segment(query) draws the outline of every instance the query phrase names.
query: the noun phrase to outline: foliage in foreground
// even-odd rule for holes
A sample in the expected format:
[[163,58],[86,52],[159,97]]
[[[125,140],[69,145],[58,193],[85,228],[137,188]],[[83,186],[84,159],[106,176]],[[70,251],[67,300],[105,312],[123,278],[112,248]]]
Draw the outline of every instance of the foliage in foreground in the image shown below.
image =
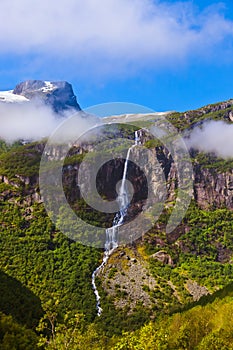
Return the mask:
[[69,321],[66,325],[58,326],[55,337],[51,339],[46,347],[49,350],[61,350],[65,349],[70,350],[94,349],[99,350],[174,350],[190,350],[194,349],[199,350],[229,350],[233,349],[233,322],[232,318],[233,310],[233,298],[228,296],[222,299],[217,298],[212,302],[204,306],[198,305],[187,311],[167,317],[163,316],[153,322],[149,322],[135,332],[123,332],[119,338],[115,336],[108,338],[93,325],[89,325],[86,330],[82,333],[81,328],[82,321],[77,317],[73,321]]

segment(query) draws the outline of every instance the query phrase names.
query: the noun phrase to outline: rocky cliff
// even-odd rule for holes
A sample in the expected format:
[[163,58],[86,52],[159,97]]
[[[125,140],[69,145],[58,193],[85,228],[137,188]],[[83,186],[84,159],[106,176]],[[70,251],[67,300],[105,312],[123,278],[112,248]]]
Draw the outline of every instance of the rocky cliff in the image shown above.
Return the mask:
[[[233,173],[231,162],[217,159],[213,155],[201,154],[193,149],[190,154],[193,166],[193,197],[195,201],[194,210],[191,205],[191,215],[186,217],[171,235],[166,234],[166,221],[171,212],[177,197],[177,190],[179,186],[178,172],[173,158],[168,149],[160,144],[154,144],[148,136],[145,128],[139,125],[140,142],[149,148],[142,151],[138,145],[132,148],[126,177],[131,183],[134,190],[134,195],[125,220],[133,223],[135,218],[143,210],[148,194],[153,193],[158,201],[165,201],[165,209],[154,226],[140,239],[128,241],[128,245],[120,246],[111,256],[108,262],[98,275],[99,282],[108,297],[113,298],[115,307],[121,309],[126,307],[130,315],[137,306],[139,299],[144,309],[164,310],[171,305],[176,306],[188,301],[197,300],[203,295],[215,290],[231,280],[232,272],[232,255],[233,249],[231,235],[231,218],[233,206]],[[16,205],[22,210],[24,216],[32,213],[34,202],[41,203],[38,176],[40,158],[45,145],[39,142],[11,149],[0,156],[0,185],[1,189],[0,202]],[[91,142],[87,142],[72,147],[65,159],[62,173],[64,190],[68,201],[73,209],[85,221],[105,228],[112,226],[114,215],[96,212],[81,199],[78,177],[78,172],[84,157],[88,152],[90,157],[84,168],[85,180],[88,184],[92,179],[93,160],[98,156]],[[100,167],[96,179],[98,192],[105,198],[113,201],[117,196],[117,185],[123,174],[125,157],[113,157]],[[221,107],[213,107],[218,119],[227,117],[230,123],[231,106],[227,103]],[[50,149],[47,155],[48,159],[56,161],[64,157],[61,146]],[[135,130],[119,128],[116,138],[130,139],[133,143]],[[190,126],[203,120],[203,114],[188,112]],[[170,119],[179,124],[181,115],[170,115]],[[107,140],[111,139],[110,131],[102,129],[102,135],[106,136]],[[66,221],[66,213],[62,212],[58,220]],[[53,167],[49,166],[46,175],[49,179]],[[56,183],[51,175],[50,185],[56,187]],[[108,147],[100,149],[101,153],[108,152]],[[212,283],[211,275],[214,271],[216,276]],[[215,210],[223,207],[225,211]],[[59,198],[55,194],[54,201]],[[23,91],[23,86],[17,92]],[[82,227],[80,234],[83,235]]]
[[65,81],[57,81],[53,82],[37,80],[28,80],[18,84],[13,91],[13,95],[22,96],[29,100],[39,100],[43,101],[47,105],[51,106],[56,113],[60,113],[70,109],[77,111],[81,110],[73,91],[72,85]]
[[[149,188],[159,198],[163,198],[164,193],[163,182],[166,181],[166,201],[174,201],[176,197],[176,192],[179,186],[178,176],[176,167],[171,155],[165,147],[159,146],[160,147],[150,148],[149,152],[143,152],[136,146],[132,151],[132,159],[129,163],[127,178],[132,184],[134,189],[133,205],[131,216],[139,211],[147,197]],[[199,161],[197,152],[192,153],[193,169],[193,197],[200,208],[211,209],[225,207],[229,209],[233,209],[233,170],[229,168],[224,170],[219,169]],[[69,153],[66,159],[63,171],[63,184],[67,191],[68,200],[73,203],[80,197],[80,193],[78,189],[78,169],[83,156],[87,151],[91,153],[92,147],[88,144],[81,147],[75,147]],[[109,161],[99,169],[97,179],[97,187],[99,192],[111,201],[117,197],[116,186],[122,177],[124,164],[125,160],[117,158]],[[13,176],[17,181],[8,178],[8,165],[4,164],[0,180],[3,182],[19,186],[18,183],[25,184],[30,190],[31,195],[34,190],[39,194],[38,189],[38,174],[34,174],[31,178],[21,173]],[[90,182],[92,174],[91,170],[92,164],[91,162],[89,170],[87,162],[85,173],[85,181]],[[51,150],[50,159],[56,159],[59,157],[59,148]],[[36,145],[37,149],[35,157],[42,153],[43,145]],[[141,167],[136,165],[141,163]],[[151,187],[147,186],[151,183]]]

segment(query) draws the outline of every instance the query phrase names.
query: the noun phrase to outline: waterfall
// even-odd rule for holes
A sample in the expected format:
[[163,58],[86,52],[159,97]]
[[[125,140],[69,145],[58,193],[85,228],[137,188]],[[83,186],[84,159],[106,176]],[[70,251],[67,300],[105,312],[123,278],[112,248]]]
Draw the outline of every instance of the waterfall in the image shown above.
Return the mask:
[[139,138],[139,136],[138,131],[135,131],[135,145],[138,145],[140,141]]
[[101,264],[93,271],[92,276],[92,286],[96,297],[96,301],[97,315],[100,316],[102,312],[102,308],[100,306],[100,296],[97,288],[95,282],[95,278],[98,272],[104,267],[113,251],[118,247],[118,228],[122,225],[127,212],[127,208],[129,203],[129,198],[127,189],[126,176],[127,176],[128,164],[130,153],[133,147],[142,143],[140,139],[142,135],[140,129],[139,133],[135,130],[135,144],[128,149],[125,161],[122,180],[117,200],[119,205],[119,212],[115,216],[113,220],[113,226],[107,229],[106,230],[106,234],[105,249],[103,259]]
[[142,136],[142,130],[139,130],[135,131],[135,145],[141,145],[142,144],[141,140]]

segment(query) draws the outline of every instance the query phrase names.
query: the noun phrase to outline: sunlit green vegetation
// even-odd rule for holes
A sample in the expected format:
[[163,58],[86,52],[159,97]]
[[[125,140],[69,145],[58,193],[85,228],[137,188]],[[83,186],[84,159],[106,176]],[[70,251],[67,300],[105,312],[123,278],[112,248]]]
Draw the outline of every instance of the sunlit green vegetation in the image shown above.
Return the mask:
[[205,120],[224,120],[227,122],[229,122],[228,114],[232,111],[233,111],[233,106],[215,111],[211,111],[211,107],[213,107],[213,105],[211,105],[200,109],[183,113],[178,112],[174,112],[166,116],[166,119],[170,121],[179,131],[182,131],[188,128],[189,128],[196,123],[201,122]]
[[[204,210],[192,203],[182,223],[172,235],[166,235],[165,226],[173,208],[165,209],[158,222],[132,249],[143,250],[143,258],[148,264],[148,274],[158,283],[154,286],[143,285],[143,289],[151,299],[152,305],[146,309],[139,299],[132,313],[128,307],[120,309],[114,305],[114,297],[107,295],[98,276],[96,280],[101,298],[102,316],[96,317],[96,303],[91,284],[91,274],[101,261],[102,250],[79,244],[77,240],[89,239],[88,234],[78,222],[73,223],[72,229],[76,232],[76,241],[63,235],[50,220],[42,204],[37,203],[31,204],[23,203],[29,186],[31,190],[38,179],[38,173],[43,146],[38,143],[23,145],[19,142],[12,145],[0,141],[0,174],[8,179],[10,183],[0,183],[0,294],[0,350],[17,350],[46,349],[50,350],[107,349],[173,350],[188,349],[219,349],[228,350],[233,349],[233,323],[232,319],[233,307],[233,212],[224,208],[211,208]],[[217,120],[225,118],[233,108],[229,108],[215,112],[192,111],[185,115],[181,113],[172,113],[167,117],[179,130],[183,130],[196,122],[209,118]],[[112,220],[111,214],[107,216],[91,209],[82,199],[73,200],[72,207],[84,221],[96,226],[107,227]],[[224,172],[233,168],[232,160],[226,161],[207,154],[193,152],[192,157],[194,165],[209,169],[214,172]],[[122,125],[106,126],[104,131],[107,140],[111,139],[114,131],[117,136],[134,140],[135,126]],[[206,286],[208,294],[195,303],[187,287],[188,281],[194,281],[200,286]],[[74,148],[64,161],[64,165],[79,165],[86,155],[85,151],[75,153]],[[70,220],[65,208],[61,208],[56,219],[61,228]],[[171,258],[173,264],[165,264],[152,256],[161,250]],[[109,143],[116,152],[125,149],[125,144],[115,145],[114,140]],[[145,143],[148,148],[160,147],[158,140],[150,140]],[[108,274],[108,279],[113,279],[118,269],[112,265]],[[36,178],[27,186],[24,182],[25,177]],[[138,126],[151,126],[152,120],[143,123],[139,121]],[[124,297],[124,293],[119,287],[117,297]],[[90,152],[89,161],[97,155]],[[107,145],[102,151],[110,152]],[[64,188],[68,196],[71,189]]]

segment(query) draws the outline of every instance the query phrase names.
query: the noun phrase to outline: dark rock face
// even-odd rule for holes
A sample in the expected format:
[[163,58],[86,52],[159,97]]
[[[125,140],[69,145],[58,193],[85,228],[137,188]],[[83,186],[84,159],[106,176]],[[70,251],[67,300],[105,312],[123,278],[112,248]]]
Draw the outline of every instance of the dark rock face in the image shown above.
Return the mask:
[[81,110],[73,91],[72,85],[67,82],[63,81],[55,82],[49,82],[38,80],[28,80],[17,85],[13,91],[13,93],[17,95],[21,95],[31,100],[42,100],[46,104],[52,106],[53,110],[57,113],[61,113],[67,110],[72,109],[77,111]]
[[194,168],[194,173],[195,177],[194,182],[194,195],[195,199],[200,207],[204,209],[213,208],[226,207],[229,209],[233,209],[233,170],[229,170],[225,172],[219,173],[214,169],[210,169],[206,168],[196,165]]
[[[179,181],[176,167],[171,155],[165,147],[152,148],[149,153],[145,152],[136,147],[132,151],[135,164],[139,164],[139,159],[142,158],[140,163],[144,166],[142,171],[129,161],[127,178],[132,184],[134,188],[134,196],[132,202],[132,213],[130,208],[128,213],[130,217],[140,212],[148,193],[148,185],[151,184],[150,190],[159,198],[163,198],[164,190],[160,185],[165,181],[161,177],[161,168],[166,182],[166,198],[170,201],[176,201],[176,191],[179,186]],[[196,162],[193,166],[193,197],[200,208],[205,209],[211,209],[225,207],[233,211],[233,169],[220,172],[215,169],[206,167]],[[115,200],[117,194],[116,189],[116,184],[122,177],[125,159],[113,159],[100,168],[97,177],[97,188],[99,193],[110,200]],[[80,164],[78,162],[70,165],[65,165],[63,171],[63,185],[71,191],[67,196],[68,201],[72,203],[80,197],[78,182],[78,172]],[[64,156],[58,147],[51,150],[50,158],[54,160],[59,159]],[[92,174],[91,169],[92,164],[90,161],[90,170],[86,163],[85,179],[87,184],[90,183]],[[38,182],[38,179],[26,178],[19,178],[26,185],[31,183],[32,187]],[[10,182],[7,177],[0,174],[0,181],[17,187],[17,184]],[[73,154],[79,155],[84,153],[85,147],[77,146]],[[90,145],[88,151],[94,151]],[[144,172],[146,176],[145,180]]]

